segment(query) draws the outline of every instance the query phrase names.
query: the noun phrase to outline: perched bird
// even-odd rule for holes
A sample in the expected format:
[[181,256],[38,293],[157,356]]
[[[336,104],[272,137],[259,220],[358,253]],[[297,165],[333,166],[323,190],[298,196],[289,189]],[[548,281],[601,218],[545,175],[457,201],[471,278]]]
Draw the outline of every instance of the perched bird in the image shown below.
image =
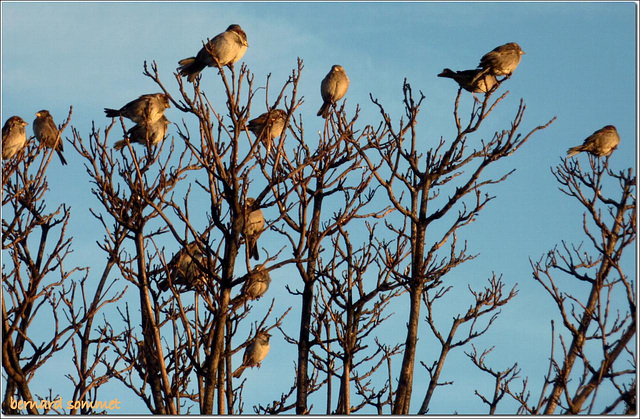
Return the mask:
[[620,138],[615,127],[611,125],[607,125],[601,129],[596,131],[591,135],[585,139],[583,144],[578,146],[573,147],[568,150],[568,158],[580,152],[587,152],[597,157],[605,156],[611,154],[618,145],[620,141]]
[[25,127],[28,123],[18,116],[9,117],[2,128],[2,159],[9,159],[18,153],[25,145],[27,141]]
[[128,137],[115,143],[114,148],[118,151],[126,146],[127,140],[132,143],[147,144],[148,139],[149,144],[154,146],[161,142],[166,137],[169,121],[163,114],[160,119],[153,123],[139,123],[127,131]]
[[472,93],[486,93],[490,91],[497,82],[494,75],[488,73],[476,79],[476,76],[482,71],[481,69],[458,71],[453,71],[450,69],[446,68],[437,76],[439,77],[450,78],[457,82],[460,87]]
[[273,140],[281,135],[283,130],[287,114],[284,110],[276,109],[262,114],[256,118],[248,122],[247,127],[256,137],[257,140],[261,140],[267,149],[267,155],[269,155]]
[[271,280],[269,273],[264,267],[264,265],[260,265],[248,274],[241,291],[244,296],[251,300],[256,300],[263,296],[268,290]]
[[497,47],[482,57],[478,67],[484,69],[475,77],[477,78],[487,73],[492,74],[495,76],[510,76],[520,63],[521,57],[525,53],[517,43],[511,42]]
[[36,113],[36,118],[33,123],[33,132],[38,141],[48,148],[54,148],[61,161],[62,165],[66,165],[67,163],[62,153],[63,151],[63,142],[59,135],[58,129],[49,111],[45,110],[42,110]]
[[255,198],[247,198],[246,200],[244,209],[245,213],[244,233],[247,247],[248,247],[250,257],[254,258],[255,260],[259,260],[259,254],[257,246],[257,241],[262,232],[265,225],[265,222],[262,211],[259,209],[253,210],[253,206],[255,202]]
[[205,46],[201,48],[196,57],[191,57],[180,60],[178,69],[180,76],[186,76],[189,82],[193,82],[200,72],[207,66],[212,67],[217,64],[221,67],[233,64],[242,58],[248,47],[247,36],[243,29],[237,24],[232,24],[223,32],[217,35],[211,40],[207,44],[213,55],[208,52]]
[[240,377],[245,368],[250,367],[260,366],[261,362],[264,360],[268,353],[270,348],[269,338],[272,336],[268,333],[263,331],[259,331],[253,341],[245,350],[242,365],[233,372],[233,377],[237,378]]
[[114,118],[121,116],[129,119],[138,124],[145,123],[153,123],[157,121],[163,116],[166,109],[170,108],[170,102],[168,96],[163,93],[156,93],[154,94],[145,94],[134,100],[128,103],[118,110],[107,108],[104,109],[107,117]]
[[331,106],[344,97],[348,89],[350,81],[345,72],[343,67],[339,65],[334,65],[329,72],[321,82],[321,94],[324,102],[317,114],[317,116],[321,116],[325,119],[328,117]]
[[[187,246],[176,253],[167,265],[168,266],[173,286],[182,285],[189,289],[194,289],[203,286],[206,282],[206,276],[198,267],[189,253],[195,257],[200,263],[204,263],[204,255],[199,249],[196,242],[190,242]],[[158,288],[162,291],[167,291],[169,288],[169,283],[166,278],[158,284]]]

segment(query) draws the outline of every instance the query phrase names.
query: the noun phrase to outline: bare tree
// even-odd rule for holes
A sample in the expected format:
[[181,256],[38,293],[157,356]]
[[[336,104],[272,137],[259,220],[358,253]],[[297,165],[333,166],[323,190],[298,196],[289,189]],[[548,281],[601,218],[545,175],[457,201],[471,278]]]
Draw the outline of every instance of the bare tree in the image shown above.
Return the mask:
[[494,347],[484,351],[479,355],[474,345],[472,345],[473,351],[470,353],[464,352],[480,370],[490,375],[494,378],[494,383],[493,393],[489,398],[483,395],[477,389],[475,393],[483,402],[489,406],[489,414],[493,415],[496,413],[496,409],[499,403],[507,393],[509,384],[517,378],[520,371],[516,363],[506,369],[501,371],[497,371],[486,365],[485,359],[494,348]]
[[[2,316],[3,326],[3,367],[6,374],[6,383],[3,405],[3,412],[17,414],[24,409],[30,414],[39,414],[51,411],[64,412],[60,394],[38,395],[33,393],[30,383],[46,363],[56,359],[70,343],[76,349],[76,340],[89,341],[79,332],[83,328],[87,334],[95,315],[106,305],[116,301],[121,297],[116,294],[109,297],[101,291],[96,291],[91,304],[86,301],[92,290],[88,281],[89,268],[67,268],[64,262],[72,251],[72,239],[66,235],[71,216],[70,208],[63,204],[50,213],[47,207],[47,192],[49,188],[47,172],[54,149],[47,149],[30,139],[25,149],[3,165],[2,195],[3,201],[3,254],[3,285]],[[77,378],[66,374],[76,384],[73,400],[83,400],[90,394],[96,397],[100,386],[106,382],[105,378],[88,383],[91,374],[86,355],[81,362],[76,351]],[[68,116],[59,128],[58,141],[62,141],[61,135],[69,124],[72,113],[71,107]],[[39,328],[31,327],[37,323]]]
[[[102,130],[93,127],[86,142],[75,128],[72,144],[83,159],[97,205],[90,209],[105,234],[97,244],[106,258],[100,277],[89,291],[88,268],[66,269],[63,263],[72,246],[66,233],[71,211],[64,205],[49,213],[43,200],[47,189],[46,169],[53,153],[33,144],[3,165],[3,246],[8,266],[3,266],[3,363],[7,386],[3,402],[4,413],[20,413],[11,400],[36,401],[29,384],[40,367],[65,348],[72,352],[75,370],[65,375],[73,384],[73,400],[85,401],[66,413],[101,413],[91,405],[103,383],[115,378],[155,414],[243,414],[248,381],[234,363],[260,333],[279,331],[297,349],[293,379],[276,400],[253,406],[254,413],[312,413],[311,396],[326,397],[325,414],[353,414],[373,407],[378,413],[409,414],[412,395],[425,390],[418,413],[427,414],[437,388],[454,383],[442,379],[449,354],[457,348],[472,347],[465,352],[475,367],[494,378],[492,389],[475,393],[493,415],[506,394],[517,401],[519,414],[636,412],[635,349],[630,346],[637,327],[635,285],[623,270],[623,250],[635,241],[635,176],[631,170],[616,173],[608,168],[608,159],[589,158],[590,168],[584,171],[577,160],[564,160],[553,172],[565,193],[586,208],[582,223],[588,245],[563,243],[532,264],[534,276],[556,303],[564,329],[557,333],[553,325],[549,369],[536,404],[531,403],[526,377],[521,391],[511,389],[520,372],[518,364],[493,368],[486,360],[494,347],[478,352],[473,342],[493,327],[503,307],[517,296],[516,286],[507,287],[501,275],[491,272],[485,285],[467,284],[468,299],[456,299],[453,321],[444,325],[438,314],[456,286],[450,278],[456,267],[477,257],[461,234],[492,201],[491,186],[507,181],[514,170],[506,169],[503,175],[489,175],[487,169],[518,151],[532,136],[556,120],[520,133],[526,107],[522,100],[506,128],[476,142],[482,123],[492,117],[509,92],[494,97],[505,78],[480,100],[459,90],[453,107],[454,137],[431,142],[424,138],[418,118],[425,95],[416,96],[406,79],[402,85],[404,115],[396,121],[372,94],[371,99],[381,116],[377,126],[361,123],[359,104],[350,116],[344,101],[332,107],[317,138],[306,136],[298,86],[304,66],[301,59],[275,95],[269,74],[261,87],[246,66],[214,67],[188,84],[175,72],[178,94],[172,94],[162,82],[156,63],[144,64],[144,74],[160,88],[179,115],[161,141],[151,143],[149,130],[141,145],[132,143],[130,122],[120,116]],[[290,313],[267,288],[284,266],[295,267],[299,287],[286,289],[300,300],[300,317],[293,333],[282,320]],[[390,343],[381,338],[383,327],[399,320],[391,310],[406,297],[408,304],[407,335]],[[283,130],[276,137],[248,122],[262,113],[284,118]],[[431,360],[419,358],[418,337],[432,333],[440,352]],[[41,338],[28,327],[46,311],[52,324],[50,337]],[[558,276],[575,278],[588,295],[587,299],[561,288]],[[414,388],[416,361],[430,374],[425,388]],[[97,324],[96,316],[110,304],[118,313]],[[473,98],[470,114],[464,124],[459,102]],[[57,407],[26,406],[30,414],[58,411]],[[620,196],[603,195],[618,184]],[[113,149],[114,137],[125,146]],[[264,109],[257,97],[264,91]],[[606,388],[607,399],[597,399]]]
[[[526,109],[522,101],[509,128],[495,134],[490,141],[483,141],[475,147],[469,144],[468,136],[476,131],[508,93],[508,91],[491,103],[492,94],[500,84],[487,94],[482,102],[475,100],[468,123],[463,126],[458,107],[462,93],[460,88],[453,112],[458,134],[449,143],[443,139],[433,147],[426,149],[427,141],[419,136],[418,115],[424,95],[414,100],[412,88],[406,80],[403,85],[405,114],[396,127],[382,104],[371,96],[373,103],[378,107],[382,120],[378,128],[370,133],[365,144],[356,146],[395,210],[401,216],[398,223],[386,222],[388,230],[399,238],[393,258],[394,274],[399,286],[407,287],[410,301],[408,330],[404,346],[404,354],[393,409],[393,414],[409,414],[422,300],[430,301],[429,293],[441,285],[446,274],[457,266],[474,257],[467,254],[467,246],[457,247],[456,232],[476,219],[477,215],[493,197],[481,192],[485,187],[505,181],[512,171],[497,179],[484,179],[480,176],[488,166],[512,154],[525,144],[534,133],[547,127],[553,120],[532,130],[524,136],[517,133]],[[456,208],[458,213],[448,227],[438,226],[445,233],[438,236],[429,234],[439,222],[444,224]],[[420,412],[426,412],[430,394],[427,394]],[[439,251],[448,241],[449,251],[443,257]],[[447,186],[451,191],[446,199],[441,197]],[[432,380],[437,386],[437,375],[432,375]],[[468,196],[472,197],[468,202],[463,199]],[[494,308],[507,302],[509,297]],[[408,265],[402,262],[409,257]],[[469,312],[466,317],[476,315]],[[456,325],[450,330],[455,333]],[[427,149],[424,155],[419,151]],[[476,332],[470,332],[471,338]]]
[[[311,360],[312,347],[323,343],[316,331],[322,327],[323,320],[313,324],[314,316],[324,309],[314,305],[322,272],[323,247],[339,234],[352,220],[383,216],[387,210],[365,212],[374,195],[368,188],[371,177],[352,143],[356,136],[362,137],[368,128],[357,130],[358,108],[353,117],[347,117],[344,105],[334,108],[316,142],[305,138],[302,118],[293,118],[292,141],[295,145],[292,151],[286,153],[282,142],[277,146],[283,161],[275,161],[270,172],[262,171],[269,180],[274,179],[273,170],[277,170],[275,177],[287,176],[287,182],[280,182],[274,190],[275,201],[279,209],[283,222],[276,228],[286,239],[292,249],[294,262],[302,282],[302,291],[289,291],[301,297],[301,313],[298,339],[287,336],[287,340],[298,347],[296,378],[294,386],[278,400],[258,410],[267,413],[283,412],[295,407],[297,415],[309,413],[308,396],[322,386],[327,380],[318,381],[318,370],[309,371],[309,367],[317,364]],[[286,403],[295,390],[296,403]],[[327,216],[327,208],[333,209],[333,215]],[[340,254],[333,254],[328,259],[339,258]]]
[[[427,311],[426,320],[441,346],[439,358],[430,365],[420,361],[429,373],[430,378],[426,393],[419,411],[420,415],[428,412],[428,407],[435,390],[438,386],[454,384],[450,382],[443,383],[439,381],[447,356],[452,349],[465,346],[473,340],[486,333],[500,314],[499,308],[510,302],[517,294],[515,285],[506,296],[503,291],[504,285],[502,278],[498,278],[494,275],[489,281],[489,286],[485,287],[483,291],[474,291],[469,285],[469,290],[473,297],[473,302],[464,315],[459,314],[455,316],[446,334],[441,332],[435,321],[435,302],[446,295],[453,288],[440,286],[431,292],[426,291],[423,298]],[[503,377],[509,373],[495,373],[484,368],[484,363],[483,359],[487,352],[479,358],[473,355],[469,356],[480,369],[493,375],[501,381]],[[459,331],[459,328],[466,324],[470,325],[465,336],[456,341],[454,339]],[[490,410],[494,411],[502,395],[495,393],[493,401],[489,402]],[[479,321],[488,314],[492,314],[484,325]],[[500,383],[496,383],[498,389]]]
[[[367,242],[361,248],[354,248],[348,232],[343,227],[339,227],[339,234],[332,237],[334,252],[327,265],[319,268],[321,286],[315,302],[313,336],[321,351],[312,351],[314,367],[327,375],[327,414],[349,414],[357,412],[366,406],[375,406],[380,413],[383,406],[390,404],[391,379],[381,379],[383,384],[377,391],[373,386],[372,377],[382,366],[386,367],[393,356],[401,353],[401,344],[390,349],[374,338],[376,346],[370,349],[370,339],[380,331],[383,324],[390,316],[386,310],[392,299],[404,291],[393,286],[390,277],[390,271],[378,258],[382,255],[376,244],[374,227],[367,224],[369,233]],[[332,409],[332,376],[339,377],[339,384],[336,409]],[[351,394],[354,384],[359,400],[357,404]],[[367,273],[370,267],[378,270],[374,273]]]
[[[623,266],[624,250],[636,240],[636,177],[631,168],[617,172],[609,168],[609,157],[601,159],[590,156],[588,168],[584,169],[578,159],[565,159],[552,171],[563,193],[579,202],[585,209],[581,222],[587,243],[571,244],[564,241],[538,260],[531,262],[534,278],[547,292],[556,304],[565,333],[556,333],[562,350],[559,355],[555,350],[556,332],[552,327],[552,346],[549,369],[536,404],[530,403],[526,379],[520,392],[509,392],[521,404],[521,412],[552,414],[559,408],[567,414],[596,413],[596,401],[599,394],[619,394],[615,400],[600,400],[607,405],[600,414],[610,413],[622,402],[626,414],[635,414],[636,354],[633,342],[637,327],[636,309],[637,303],[633,277],[625,273]],[[566,284],[567,277],[574,280],[570,290]]]
[[[267,255],[266,260],[256,268],[251,267],[248,246],[241,253],[248,213],[273,206],[275,202],[271,191],[292,176],[277,169],[282,149],[262,155],[261,140],[251,141],[246,126],[254,96],[253,77],[245,67],[218,70],[226,102],[226,115],[216,110],[200,87],[200,78],[196,79],[191,94],[176,73],[181,98],[175,101],[161,82],[155,62],[149,68],[145,62],[145,75],[155,81],[177,109],[197,122],[197,135],[191,134],[191,123],[176,124],[178,138],[184,147],[176,154],[173,139],[164,141],[157,146],[144,145],[141,153],[129,143],[119,152],[114,153],[107,144],[117,120],[106,128],[104,138],[94,128],[87,147],[77,135],[76,147],[85,158],[96,196],[113,223],[111,228],[104,214],[94,211],[110,238],[116,237],[115,232],[124,231],[127,244],[115,252],[112,245],[102,247],[113,258],[122,276],[138,290],[140,319],[133,317],[128,306],[120,311],[122,329],[106,323],[103,332],[110,340],[117,355],[115,359],[104,358],[102,362],[108,370],[144,401],[151,412],[162,414],[178,414],[185,409],[188,413],[195,403],[200,413],[212,414],[217,395],[217,414],[232,413],[235,405],[242,408],[235,394],[241,394],[242,386],[234,388],[231,378],[231,356],[249,344],[233,345],[232,338],[251,309],[244,286],[255,269],[268,273],[292,261],[274,262],[279,254]],[[272,108],[282,101],[287,89],[292,87],[292,97],[287,103],[288,118],[299,104],[295,93],[302,62],[282,88]],[[264,331],[277,327],[289,310],[285,310],[271,325],[266,316],[257,327]],[[180,275],[181,258],[186,258],[194,273],[187,283]],[[265,184],[255,184],[255,171],[272,171]],[[235,268],[243,264],[247,273],[238,275]],[[128,130],[121,118],[119,124],[125,137]],[[179,247],[172,255],[168,251],[173,243]],[[267,220],[265,230],[278,220]],[[246,103],[241,94],[247,92]]]

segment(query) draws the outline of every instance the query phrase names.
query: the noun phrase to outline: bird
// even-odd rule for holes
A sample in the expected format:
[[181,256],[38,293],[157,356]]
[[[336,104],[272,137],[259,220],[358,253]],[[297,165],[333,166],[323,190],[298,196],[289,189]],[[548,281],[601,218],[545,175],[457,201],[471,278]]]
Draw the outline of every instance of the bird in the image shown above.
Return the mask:
[[262,114],[256,118],[249,121],[247,125],[248,130],[252,132],[256,137],[257,140],[261,140],[267,149],[267,155],[269,155],[273,140],[282,134],[287,114],[284,110],[279,109],[275,109]]
[[457,82],[460,87],[472,93],[487,93],[494,87],[497,82],[495,76],[492,74],[487,73],[482,77],[476,78],[481,69],[457,71],[454,71],[446,67],[441,73],[437,75],[439,77],[450,78]]
[[25,127],[28,123],[18,116],[9,117],[2,128],[2,159],[10,159],[20,151],[26,144],[27,140]]
[[147,139],[150,145],[154,146],[161,142],[166,137],[168,125],[170,121],[163,115],[160,119],[153,123],[139,123],[127,131],[127,136],[125,139],[118,141],[114,144],[114,148],[119,151],[126,146],[127,140],[132,143],[147,144]]
[[259,260],[259,254],[257,246],[257,241],[263,230],[265,223],[262,211],[259,209],[253,210],[253,206],[255,202],[255,198],[247,198],[245,203],[244,212],[245,219],[244,228],[244,233],[247,247],[249,251],[249,255],[256,260]]
[[[191,57],[180,60],[178,70],[180,75],[187,78],[188,82],[193,82],[200,72],[206,67],[214,67],[216,64],[221,67],[230,66],[242,58],[248,47],[247,36],[243,29],[237,24],[232,24],[223,32],[217,35],[208,42],[207,46],[203,46],[195,57]],[[207,51],[207,47],[212,51],[212,55]]]
[[483,75],[488,73],[497,76],[510,76],[520,63],[521,57],[525,53],[518,44],[514,42],[511,42],[497,47],[482,57],[478,66],[482,70],[475,76],[474,81]]
[[248,300],[256,300],[263,296],[268,290],[271,280],[269,273],[264,267],[264,265],[259,265],[247,275],[247,278],[243,285],[241,292]]
[[239,378],[246,367],[251,367],[260,366],[262,362],[268,354],[270,347],[269,341],[271,336],[269,333],[263,331],[259,331],[253,341],[245,350],[242,365],[233,372],[233,378]]
[[63,142],[60,137],[58,129],[49,111],[47,110],[41,110],[36,113],[36,118],[33,122],[33,132],[38,141],[48,148],[54,148],[60,159],[62,165],[68,165],[62,153],[63,151]]
[[616,129],[613,125],[608,125],[597,131],[585,139],[582,145],[576,146],[568,149],[567,158],[584,151],[589,153],[597,157],[601,157],[609,155],[616,149],[620,141],[620,138]]
[[165,110],[171,107],[169,99],[167,95],[163,93],[156,93],[152,94],[145,94],[123,106],[119,110],[106,108],[104,110],[107,117],[114,118],[121,116],[129,119],[138,124],[145,123],[154,123],[163,117]]
[[325,119],[328,117],[331,106],[344,97],[348,89],[350,81],[341,65],[333,65],[329,72],[321,82],[321,93],[323,100],[323,104],[318,111],[317,116],[321,116]]
[[[186,286],[187,289],[194,289],[205,285],[206,281],[206,275],[200,270],[190,254],[201,263],[204,263],[204,255],[199,249],[195,241],[187,244],[187,246],[176,253],[167,265],[173,286],[180,285]],[[158,288],[162,291],[167,291],[169,288],[169,283],[166,278],[158,284]]]

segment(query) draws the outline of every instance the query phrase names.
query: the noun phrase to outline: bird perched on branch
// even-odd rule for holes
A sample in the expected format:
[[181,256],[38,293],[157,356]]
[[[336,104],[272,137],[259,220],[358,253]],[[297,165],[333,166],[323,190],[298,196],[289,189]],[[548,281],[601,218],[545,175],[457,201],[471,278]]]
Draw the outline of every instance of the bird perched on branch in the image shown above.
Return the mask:
[[520,63],[521,57],[525,53],[518,44],[514,42],[511,42],[497,47],[482,57],[478,66],[481,71],[477,74],[473,80],[473,82],[486,74],[491,74],[495,76],[510,76]]
[[259,265],[247,275],[247,278],[243,285],[241,293],[250,300],[256,300],[263,296],[268,290],[271,280],[269,273],[264,267],[264,265]]
[[[193,257],[202,264],[204,263],[204,255],[199,249],[195,241],[190,243],[184,248],[179,251],[175,254],[167,265],[171,278],[173,286],[182,285],[189,289],[194,289],[202,286],[206,284],[206,276],[193,260]],[[169,282],[166,278],[158,284],[158,288],[162,291],[169,290]]]
[[287,118],[287,113],[281,109],[275,109],[264,113],[258,117],[248,122],[247,127],[256,137],[256,140],[262,141],[267,150],[267,156],[270,154],[273,141],[281,135],[284,128],[284,123]]
[[189,82],[193,82],[200,72],[206,67],[214,67],[216,64],[222,67],[233,64],[242,58],[248,47],[247,36],[243,29],[237,24],[232,24],[223,32],[217,35],[204,46],[203,46],[195,57],[191,57],[180,60],[178,70],[180,75],[186,77]]
[[107,108],[104,109],[107,117],[114,118],[121,116],[129,119],[138,124],[147,123],[153,123],[162,118],[166,109],[170,108],[170,102],[168,96],[163,93],[157,93],[153,94],[145,94],[134,100],[128,103],[118,110]]
[[331,106],[344,97],[348,89],[350,81],[346,74],[343,67],[339,65],[333,65],[330,71],[321,82],[321,93],[323,100],[323,104],[316,115],[325,119],[328,117]]
[[26,144],[27,140],[25,127],[28,123],[18,116],[9,117],[2,128],[2,159],[9,159],[18,153]]
[[256,139],[262,141],[267,149],[267,156],[269,155],[273,140],[281,135],[283,130],[287,114],[284,110],[279,109],[275,109],[262,114],[256,118],[248,122],[247,127],[256,137]]
[[249,255],[256,260],[259,260],[259,254],[257,246],[257,241],[262,232],[265,225],[265,221],[261,209],[252,210],[255,203],[255,198],[247,198],[244,207],[244,232],[246,244],[249,251]]
[[59,134],[58,129],[51,115],[48,110],[42,110],[36,113],[36,118],[33,123],[33,132],[38,141],[48,148],[54,148],[60,159],[63,166],[67,164],[67,163],[62,153],[63,151],[63,142]]
[[245,368],[250,367],[260,366],[262,362],[268,354],[270,347],[269,341],[271,336],[269,333],[263,331],[259,331],[253,341],[245,350],[242,365],[233,372],[233,377],[237,378],[241,376]]
[[472,93],[486,93],[490,91],[497,82],[495,76],[492,74],[487,73],[477,78],[475,77],[482,71],[481,69],[458,71],[453,71],[450,69],[446,68],[437,76],[439,77],[450,78],[457,82],[460,87]]
[[161,142],[166,137],[169,121],[163,114],[160,119],[153,123],[139,123],[127,131],[128,137],[115,143],[113,148],[119,150],[125,147],[127,143],[127,140],[132,143],[147,144],[147,140],[150,145],[154,146]]
[[573,147],[568,150],[567,157],[570,157],[581,152],[587,152],[597,157],[601,157],[606,156],[612,153],[614,149],[616,149],[620,141],[620,138],[615,127],[611,125],[607,125],[601,129],[596,131],[591,135],[585,139],[583,144],[578,146]]

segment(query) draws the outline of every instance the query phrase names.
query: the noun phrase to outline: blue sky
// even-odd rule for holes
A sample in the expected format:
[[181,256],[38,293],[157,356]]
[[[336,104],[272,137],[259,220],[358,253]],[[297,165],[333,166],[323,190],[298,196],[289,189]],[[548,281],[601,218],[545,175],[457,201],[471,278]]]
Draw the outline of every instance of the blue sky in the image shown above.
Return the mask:
[[[580,243],[582,208],[560,192],[549,168],[558,165],[568,149],[608,123],[616,126],[622,141],[609,163],[618,170],[634,166],[637,149],[636,21],[638,5],[629,2],[401,3],[286,3],[148,2],[128,3],[2,2],[2,123],[14,114],[27,120],[29,135],[36,111],[48,108],[59,125],[73,104],[72,124],[87,140],[92,122],[102,128],[111,121],[104,116],[103,107],[117,108],[144,93],[160,91],[151,80],[142,75],[144,60],[157,62],[162,80],[172,94],[179,92],[173,76],[178,60],[196,54],[203,40],[214,36],[235,22],[247,32],[249,47],[242,60],[255,75],[255,85],[264,85],[267,74],[272,73],[272,87],[284,82],[300,56],[305,64],[299,88],[306,101],[299,110],[304,116],[308,136],[321,129],[322,120],[314,116],[321,104],[319,83],[334,63],[344,67],[352,83],[346,96],[349,112],[361,105],[361,123],[377,124],[378,111],[368,98],[370,93],[381,101],[396,121],[404,114],[401,107],[403,78],[427,96],[418,119],[425,144],[434,144],[442,137],[450,139],[455,129],[452,113],[457,87],[452,80],[435,77],[445,66],[457,70],[474,68],[482,55],[505,42],[518,42],[526,53],[512,78],[501,87],[511,92],[481,132],[485,139],[508,125],[523,97],[527,107],[522,128],[523,133],[558,116],[549,128],[536,134],[517,154],[498,165],[495,174],[518,168],[508,181],[489,190],[497,197],[464,233],[470,244],[470,252],[481,255],[452,274],[465,285],[472,277],[478,287],[494,272],[503,274],[507,285],[519,284],[520,293],[479,347],[498,346],[489,360],[499,368],[517,361],[533,382],[540,383],[548,355],[551,300],[531,278],[529,258],[536,259],[563,239]],[[95,275],[102,271],[102,256],[94,242],[104,235],[99,224],[90,216],[88,208],[99,205],[90,194],[82,159],[65,143],[68,166],[62,168],[55,158],[50,167],[50,205],[65,202],[71,205],[74,249],[68,264],[95,266]],[[473,388],[486,388],[487,377],[478,375],[460,350],[449,359],[443,379],[456,381],[456,385],[437,388],[431,413],[486,413],[486,409],[473,394]],[[274,335],[269,361],[251,376],[271,378],[292,373],[295,349]],[[296,283],[292,271],[283,270],[280,282],[275,278],[270,290],[282,305],[294,306],[290,319],[295,319],[300,303],[285,294],[285,282]],[[245,389],[245,412],[251,412],[253,403],[269,403],[288,388],[288,380],[281,386],[273,385],[269,394]],[[418,359],[430,362],[436,350],[424,324]],[[412,411],[419,407],[428,375],[418,364]],[[45,388],[64,386],[65,379],[52,371],[35,380]],[[407,318],[400,306],[389,325],[403,328]],[[212,83],[210,90],[220,89],[213,69],[205,69],[202,76]],[[129,411],[145,413],[144,407],[128,398]],[[175,123],[183,116],[172,107],[165,115]],[[113,394],[128,396],[127,391],[110,384]],[[629,276],[636,267],[632,256],[626,261]],[[463,92],[463,107],[471,104],[471,96]],[[293,320],[288,333],[298,335]],[[264,93],[258,93],[260,106],[264,103]],[[279,248],[277,243],[269,243],[273,252]]]

